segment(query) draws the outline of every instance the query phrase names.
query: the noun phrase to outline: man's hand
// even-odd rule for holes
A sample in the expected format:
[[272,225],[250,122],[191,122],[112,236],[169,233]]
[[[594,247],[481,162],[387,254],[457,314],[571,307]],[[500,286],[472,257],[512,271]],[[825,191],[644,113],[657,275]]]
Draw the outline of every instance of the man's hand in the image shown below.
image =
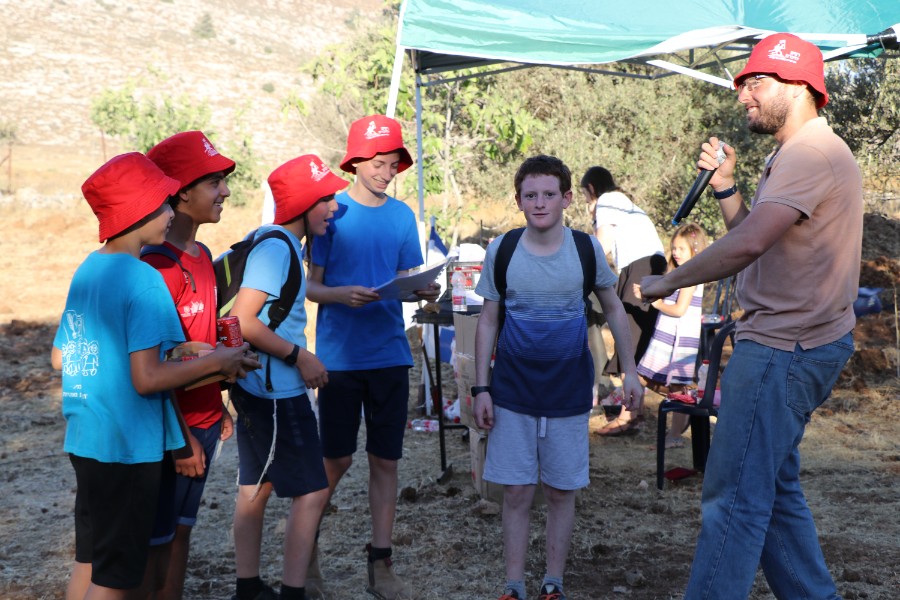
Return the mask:
[[493,405],[492,398],[489,392],[481,392],[475,397],[473,405],[473,410],[475,421],[479,428],[487,430],[492,429],[494,422]]
[[188,440],[192,449],[192,456],[188,458],[175,460],[175,472],[186,477],[197,478],[202,477],[204,473],[206,460],[204,449],[195,436],[188,434]]
[[626,374],[623,378],[623,406],[629,411],[640,416],[643,404],[644,389],[636,373]]
[[664,280],[664,276],[653,275],[643,277],[639,285],[639,290],[640,294],[638,297],[647,302],[651,302],[659,299],[663,299],[674,293],[675,289]]
[[[708,142],[702,144],[701,148],[702,152],[697,163],[698,168],[708,170],[716,170],[710,180],[710,185],[716,190],[720,190],[728,188],[734,185],[734,173],[736,162],[736,154],[733,148],[724,143],[719,141],[717,137],[711,137]],[[717,152],[721,144],[726,158],[720,166],[717,159]]]
[[234,430],[234,426],[233,419],[231,415],[227,410],[223,408],[223,415],[221,423],[220,440],[224,441],[230,438],[233,434]]

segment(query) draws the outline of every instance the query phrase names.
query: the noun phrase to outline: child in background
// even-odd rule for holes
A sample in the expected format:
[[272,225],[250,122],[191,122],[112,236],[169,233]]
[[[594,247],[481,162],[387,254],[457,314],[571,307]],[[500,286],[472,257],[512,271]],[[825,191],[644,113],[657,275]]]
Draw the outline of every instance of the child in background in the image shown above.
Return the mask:
[[[637,371],[651,389],[669,392],[681,392],[693,381],[701,331],[703,284],[677,290],[668,298],[656,300],[650,304],[659,311],[655,330],[647,349],[637,367]],[[673,233],[670,244],[670,253],[667,272],[676,268],[694,257],[708,245],[707,236],[697,224],[689,223],[681,226]],[[671,427],[666,438],[666,448],[683,447],[684,441],[681,436],[688,426],[689,418],[687,414],[673,413]],[[634,283],[634,295],[641,299],[640,285]]]
[[[147,156],[168,176],[179,182],[180,190],[170,198],[174,217],[164,245],[170,256],[146,246],[141,258],[160,272],[174,301],[186,339],[216,345],[216,281],[211,258],[196,240],[199,225],[220,222],[224,200],[231,194],[225,179],[235,168],[235,162],[218,153],[205,135],[199,131],[188,131],[176,134],[160,142],[148,151]],[[212,457],[219,439],[228,439],[234,430],[231,416],[223,407],[220,383],[216,382],[190,390],[175,389],[175,397],[189,430],[189,442],[193,451],[191,458],[165,460],[159,507],[152,537],[149,568],[155,580],[156,600],[178,600],[182,598],[192,528],[195,524]]]
[[234,349],[221,346],[207,356],[184,362],[165,362],[164,352],[185,340],[172,299],[159,272],[138,259],[143,244],[162,244],[174,214],[167,201],[181,186],[140,153],[134,152],[114,157],[88,178],[81,190],[99,221],[99,241],[106,244],[86,258],[72,278],[61,323],[54,339],[51,360],[53,367],[62,370],[62,412],[67,422],[64,449],[68,452],[76,474],[75,523],[75,562],[66,594],[67,599],[98,598],[129,599],[144,577],[160,483],[163,453],[186,446],[173,408],[164,392],[218,373],[232,380],[259,366],[254,357],[245,355],[248,343]]

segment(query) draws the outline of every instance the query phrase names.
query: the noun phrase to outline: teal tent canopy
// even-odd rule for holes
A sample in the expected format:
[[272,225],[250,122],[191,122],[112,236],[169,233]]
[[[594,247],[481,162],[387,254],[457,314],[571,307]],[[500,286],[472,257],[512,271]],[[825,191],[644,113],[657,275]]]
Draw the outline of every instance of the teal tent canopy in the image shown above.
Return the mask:
[[[625,76],[651,78],[683,74],[731,88],[731,64],[746,58],[756,41],[773,32],[791,32],[820,46],[826,61],[851,57],[876,56],[886,49],[896,50],[900,25],[900,0],[751,0],[552,0],[404,0],[400,12],[397,47],[387,113],[393,115],[404,54],[409,54],[416,72],[417,123],[420,221],[424,219],[421,143],[421,90],[458,71],[481,66],[497,65],[492,72],[543,65]],[[655,74],[637,75],[614,69],[620,62],[634,62],[650,65]]]

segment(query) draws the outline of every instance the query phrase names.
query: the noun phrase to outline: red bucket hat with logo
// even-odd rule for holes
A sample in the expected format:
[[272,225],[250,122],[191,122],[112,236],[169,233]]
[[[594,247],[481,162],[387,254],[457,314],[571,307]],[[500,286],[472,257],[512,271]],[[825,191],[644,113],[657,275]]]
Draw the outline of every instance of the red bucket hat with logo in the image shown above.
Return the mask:
[[359,119],[351,124],[347,142],[347,152],[340,165],[342,170],[349,173],[356,173],[356,169],[351,163],[373,159],[375,155],[396,152],[400,154],[398,172],[402,172],[412,166],[413,162],[410,154],[403,144],[401,126],[397,121],[384,115],[371,115]]
[[745,67],[735,78],[733,82],[736,90],[745,78],[753,74],[773,74],[786,81],[803,81],[821,95],[817,97],[817,108],[823,108],[829,101],[824,79],[824,65],[822,53],[817,46],[792,34],[786,33],[776,33],[766,37],[755,46]]
[[158,143],[147,152],[147,157],[151,160],[167,175],[179,181],[181,190],[206,175],[222,171],[226,176],[235,170],[235,162],[219,153],[204,134],[200,131],[188,131],[176,134]]
[[116,156],[103,165],[88,178],[82,186],[82,193],[99,221],[99,241],[102,242],[120,233],[155,211],[171,196],[177,193],[180,188],[179,181],[165,175],[162,170],[144,155],[137,151]]
[[332,195],[348,186],[349,182],[335,175],[322,161],[317,155],[307,154],[293,159],[276,168],[269,176],[267,180],[272,191],[275,204],[274,223],[280,225],[290,222],[310,209],[322,198]]

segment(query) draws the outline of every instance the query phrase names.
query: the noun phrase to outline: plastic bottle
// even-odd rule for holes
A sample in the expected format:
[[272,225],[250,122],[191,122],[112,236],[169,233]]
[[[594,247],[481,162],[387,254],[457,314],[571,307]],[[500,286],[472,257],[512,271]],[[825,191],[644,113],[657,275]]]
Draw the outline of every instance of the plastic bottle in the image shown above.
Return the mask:
[[433,432],[439,430],[439,423],[437,419],[423,418],[417,418],[410,421],[409,426],[413,431],[418,431]]
[[702,399],[704,392],[707,381],[708,372],[709,368],[709,360],[703,360],[699,368],[697,373],[698,381],[698,397]]
[[465,274],[460,270],[455,270],[451,278],[452,294],[452,310],[456,312],[466,312],[466,297]]

